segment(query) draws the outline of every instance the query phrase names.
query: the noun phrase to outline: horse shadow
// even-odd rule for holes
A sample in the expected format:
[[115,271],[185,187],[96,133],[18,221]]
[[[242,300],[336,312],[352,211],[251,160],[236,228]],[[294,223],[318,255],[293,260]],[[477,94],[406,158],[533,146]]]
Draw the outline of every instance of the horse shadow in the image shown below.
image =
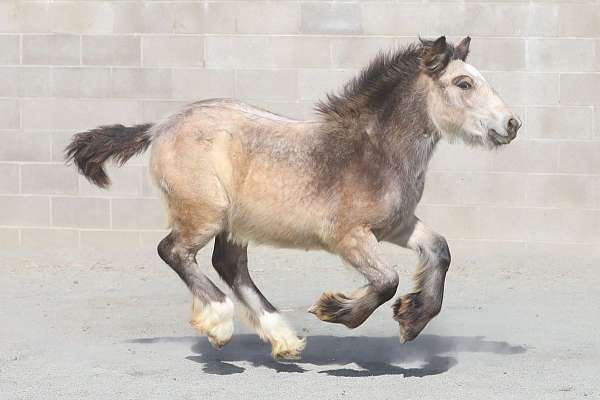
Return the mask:
[[[458,363],[455,357],[448,355],[463,352],[481,352],[507,355],[524,353],[527,349],[522,346],[517,346],[501,341],[489,341],[480,336],[475,337],[422,335],[414,341],[406,344],[400,344],[398,337],[339,336],[321,335],[307,337],[307,344],[300,361],[276,361],[270,357],[270,345],[262,342],[255,334],[236,335],[231,342],[221,350],[215,350],[206,339],[193,336],[145,338],[130,340],[131,343],[192,342],[191,351],[197,355],[186,356],[188,360],[202,364],[202,370],[206,373],[218,375],[227,375],[243,373],[245,368],[234,363],[242,362],[257,367],[267,367],[278,373],[301,373],[315,369],[307,367],[339,366],[343,367],[317,371],[318,373],[338,377],[360,377],[390,375],[401,375],[405,377],[421,377],[442,374]],[[404,368],[397,364],[419,363],[419,367]],[[361,369],[347,368],[348,364],[355,364]]]

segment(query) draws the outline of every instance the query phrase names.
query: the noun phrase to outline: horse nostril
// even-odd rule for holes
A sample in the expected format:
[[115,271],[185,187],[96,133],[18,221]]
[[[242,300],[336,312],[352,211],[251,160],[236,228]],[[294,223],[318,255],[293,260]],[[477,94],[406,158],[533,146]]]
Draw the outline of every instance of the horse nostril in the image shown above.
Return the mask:
[[516,137],[517,132],[522,124],[515,118],[510,118],[508,122],[507,130],[509,134],[512,138]]

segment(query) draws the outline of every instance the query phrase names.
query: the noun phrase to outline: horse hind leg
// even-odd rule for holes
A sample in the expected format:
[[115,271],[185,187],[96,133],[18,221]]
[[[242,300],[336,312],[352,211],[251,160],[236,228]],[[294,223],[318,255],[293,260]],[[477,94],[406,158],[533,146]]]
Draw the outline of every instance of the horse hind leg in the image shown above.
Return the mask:
[[246,314],[242,316],[260,336],[262,340],[270,342],[272,346],[272,356],[276,359],[299,359],[305,344],[304,339],[299,339],[278,310],[264,297],[251,278],[247,267],[247,247],[235,243],[227,239],[225,232],[216,236],[212,260],[213,265],[222,279],[229,285],[240,302]]
[[201,271],[195,259],[196,253],[212,239],[215,233],[214,229],[208,228],[196,232],[192,235],[184,233],[180,230],[175,229],[158,244],[158,252],[160,256],[179,276],[189,288],[193,296],[191,325],[202,334],[206,335],[209,341],[215,348],[220,349],[230,341],[233,334],[233,320],[234,306],[232,301]]

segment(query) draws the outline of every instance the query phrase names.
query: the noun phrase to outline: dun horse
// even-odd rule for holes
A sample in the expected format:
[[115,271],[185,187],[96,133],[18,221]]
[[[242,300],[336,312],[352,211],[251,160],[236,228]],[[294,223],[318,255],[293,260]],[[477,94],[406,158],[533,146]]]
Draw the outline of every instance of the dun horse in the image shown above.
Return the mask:
[[105,188],[110,182],[102,166],[109,158],[121,164],[151,146],[150,172],[167,206],[171,231],[158,245],[158,254],[178,274],[193,294],[192,325],[219,349],[232,338],[234,303],[200,270],[194,255],[214,238],[213,265],[221,278],[229,285],[261,339],[271,342],[273,357],[297,359],[304,345],[274,306],[261,293],[249,275],[247,264],[247,243],[252,242],[292,248],[321,249],[338,255],[365,277],[367,284],[351,294],[325,292],[309,310],[321,320],[354,328],[362,324],[377,307],[394,297],[399,280],[397,272],[378,253],[378,242],[385,241],[414,250],[420,258],[413,291],[398,298],[393,307],[393,318],[398,321],[401,341],[413,340],[441,309],[446,271],[450,264],[450,254],[446,240],[413,215],[423,191],[428,163],[440,139],[493,148],[513,141],[521,124],[476,68],[465,62],[469,51],[470,37],[454,46],[441,37],[434,41],[424,40],[395,52],[380,54],[337,95],[330,95],[316,106],[317,118],[313,121],[292,120],[232,99],[212,99],[193,103],[160,123],[125,127],[121,125],[104,126],[75,135],[65,154],[90,181]]

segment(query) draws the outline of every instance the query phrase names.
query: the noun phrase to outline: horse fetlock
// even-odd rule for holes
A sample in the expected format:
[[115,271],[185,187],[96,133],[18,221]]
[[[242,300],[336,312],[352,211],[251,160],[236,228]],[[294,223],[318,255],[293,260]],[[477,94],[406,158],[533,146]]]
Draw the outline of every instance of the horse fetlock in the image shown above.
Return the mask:
[[232,337],[234,328],[233,323],[234,306],[232,301],[228,297],[222,302],[210,302],[205,304],[195,297],[194,297],[192,309],[192,318],[189,323],[200,333],[206,335],[213,348],[220,349],[228,343]]
[[275,359],[299,359],[301,351],[305,348],[305,339],[300,339],[282,316],[277,312],[266,312],[259,317],[257,330],[259,335],[262,339],[271,343],[272,349],[272,357]]
[[314,314],[316,317],[325,322],[338,323],[342,324],[351,329],[355,328],[364,322],[364,318],[360,318],[353,312],[355,303],[353,298],[349,297],[342,293],[338,293],[324,292],[317,302],[307,310],[310,313]]
[[297,337],[292,338],[288,338],[287,340],[279,341],[275,341],[271,342],[272,346],[272,357],[277,360],[297,360],[301,358],[301,351],[305,348],[306,342],[304,338],[301,339]]

